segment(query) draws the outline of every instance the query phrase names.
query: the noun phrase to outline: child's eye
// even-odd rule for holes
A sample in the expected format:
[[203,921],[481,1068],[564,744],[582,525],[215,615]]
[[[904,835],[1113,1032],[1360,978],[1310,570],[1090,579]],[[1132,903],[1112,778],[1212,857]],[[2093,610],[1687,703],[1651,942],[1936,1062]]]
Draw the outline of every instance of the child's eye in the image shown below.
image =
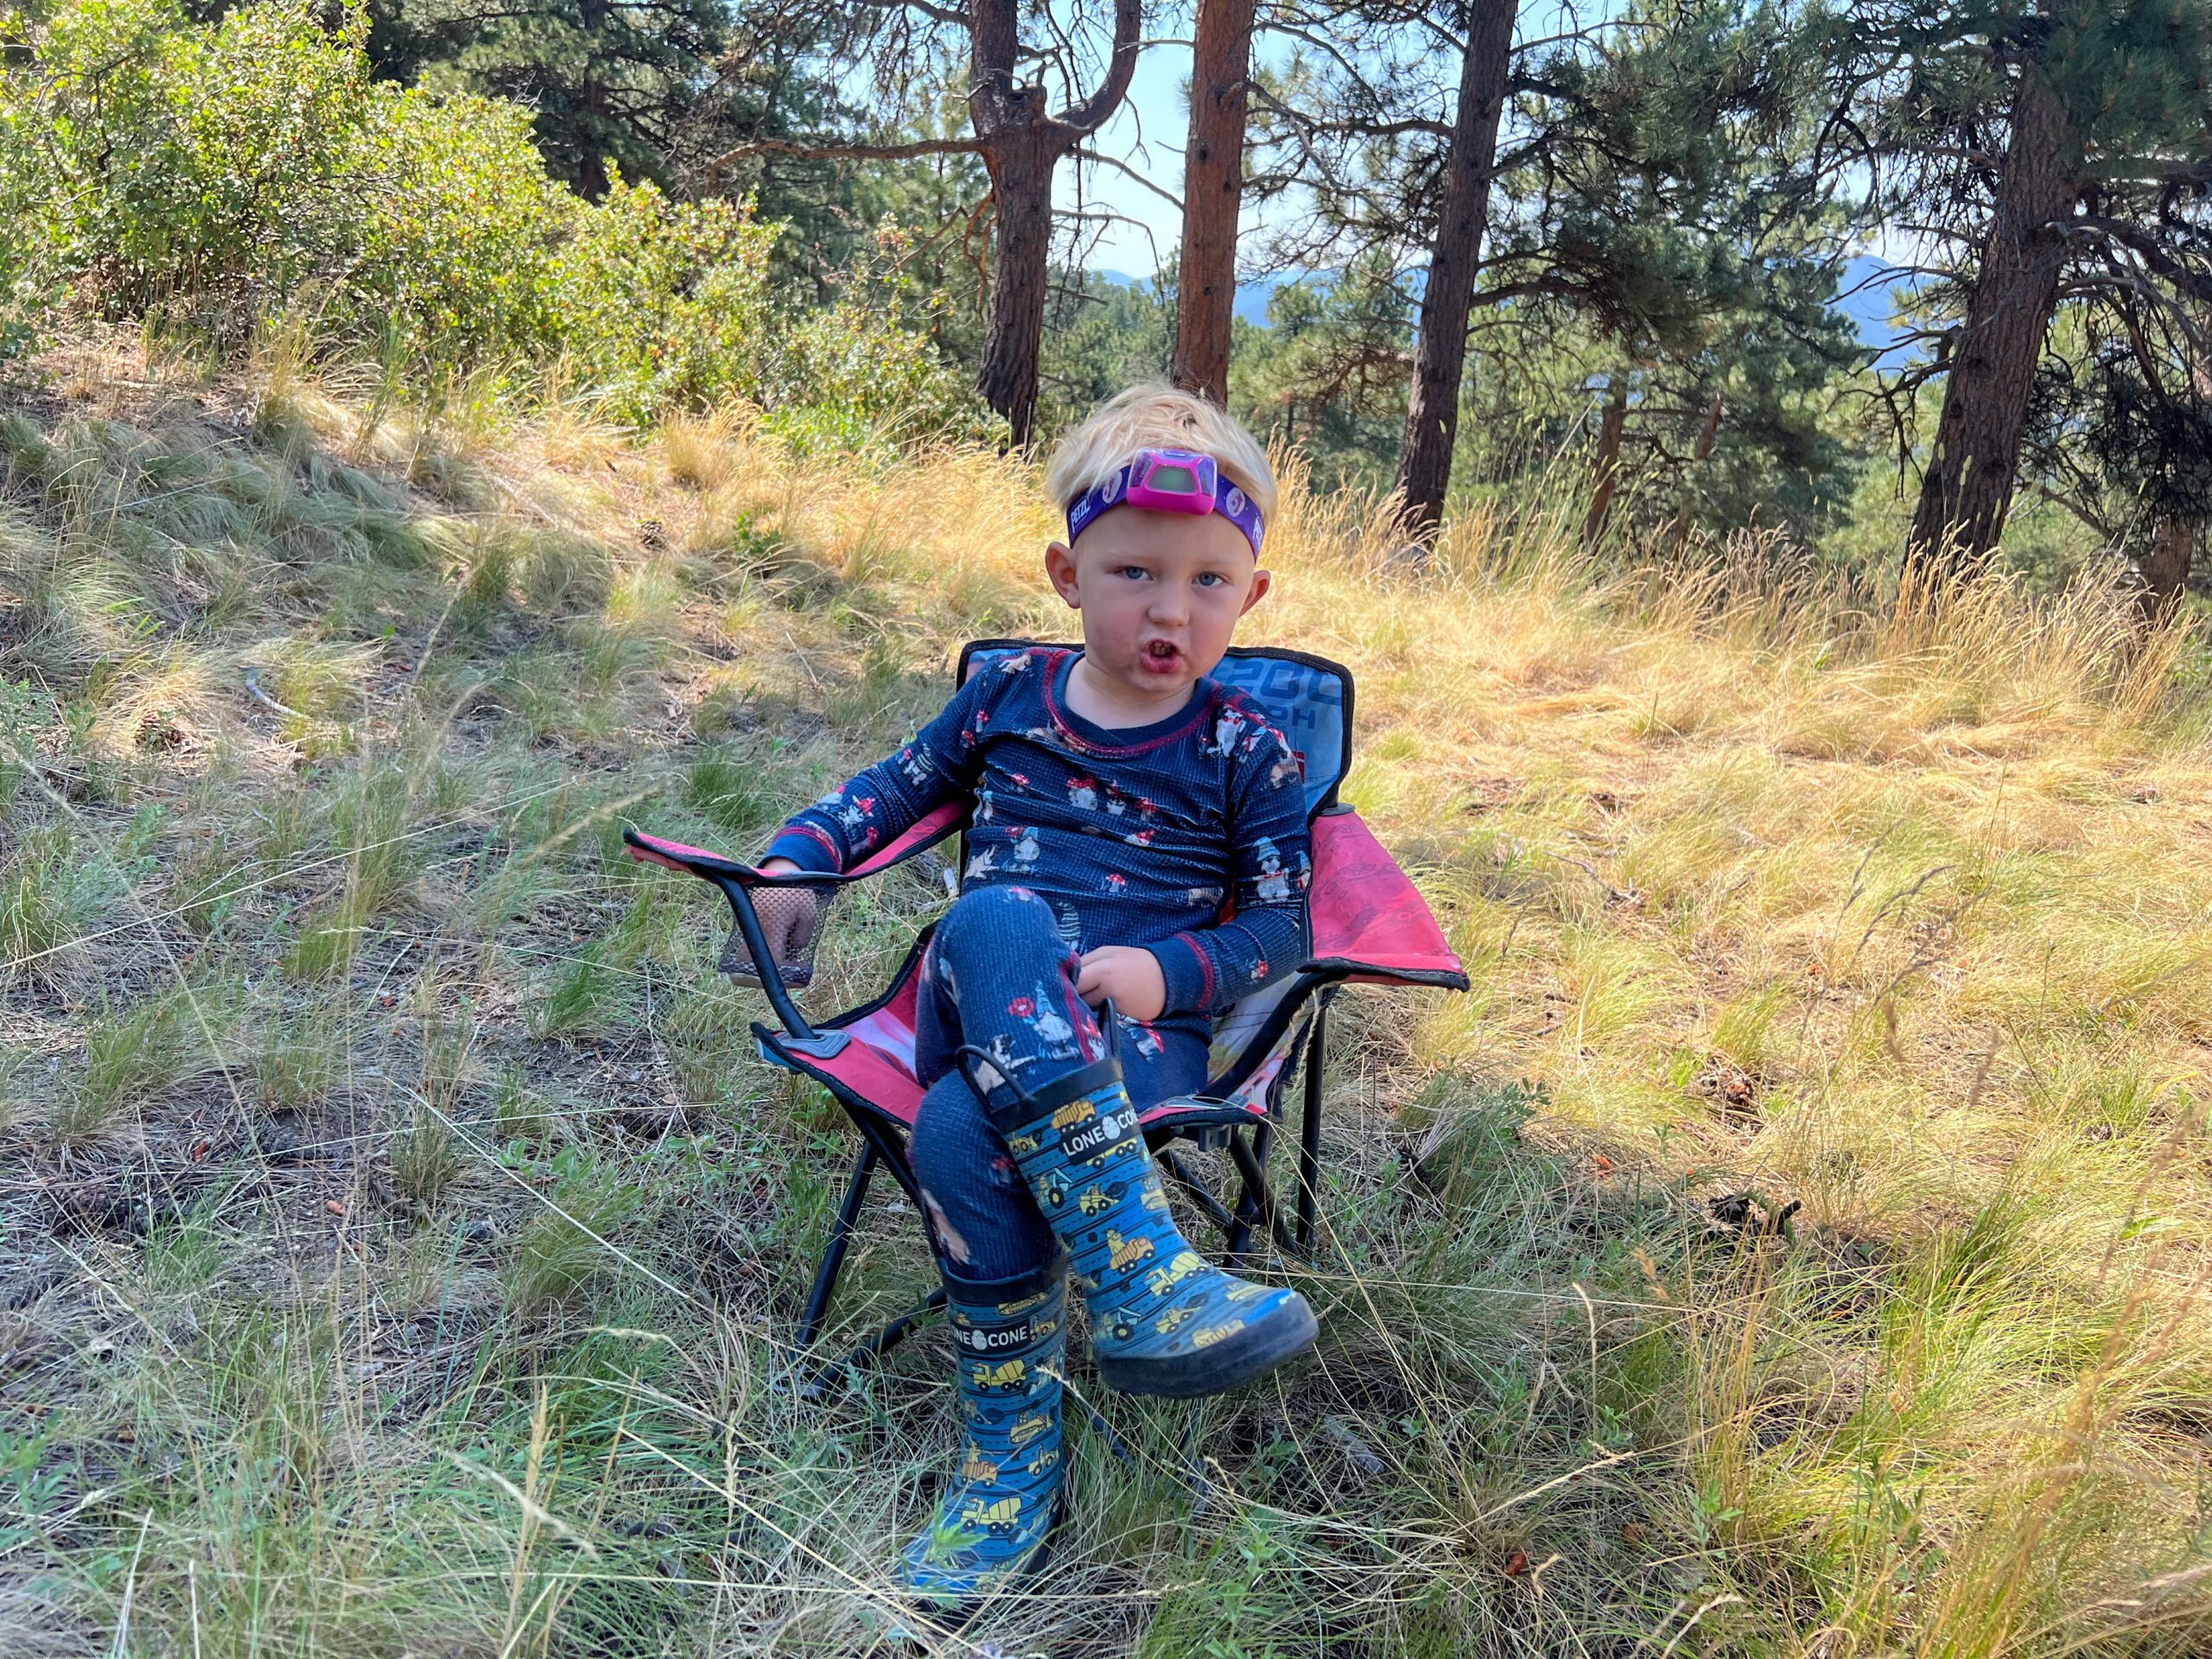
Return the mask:
[[1125,579],[1135,581],[1147,580],[1150,573],[1142,567],[1129,565],[1121,568],[1117,574]]
[[1225,585],[1227,578],[1219,573],[1212,572],[1202,572],[1193,579],[1203,587],[1216,587]]

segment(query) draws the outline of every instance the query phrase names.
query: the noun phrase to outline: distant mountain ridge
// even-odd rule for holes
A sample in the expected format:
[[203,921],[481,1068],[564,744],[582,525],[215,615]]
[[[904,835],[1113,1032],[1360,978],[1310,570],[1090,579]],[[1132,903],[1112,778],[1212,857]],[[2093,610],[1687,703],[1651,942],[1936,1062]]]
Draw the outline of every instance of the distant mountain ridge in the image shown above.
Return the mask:
[[[1235,296],[1234,315],[1257,326],[1267,327],[1267,307],[1274,291],[1286,278],[1271,278],[1262,282],[1239,285]],[[1149,290],[1153,285],[1151,280],[1138,277],[1114,270],[1092,270],[1088,274],[1118,285],[1140,290]]]

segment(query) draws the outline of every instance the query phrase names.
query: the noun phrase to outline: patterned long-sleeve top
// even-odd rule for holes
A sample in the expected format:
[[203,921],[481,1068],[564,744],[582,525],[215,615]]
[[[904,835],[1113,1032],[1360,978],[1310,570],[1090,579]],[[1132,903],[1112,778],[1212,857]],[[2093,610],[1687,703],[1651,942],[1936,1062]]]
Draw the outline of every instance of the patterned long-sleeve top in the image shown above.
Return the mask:
[[1147,947],[1162,966],[1168,1013],[1219,1010],[1298,965],[1307,955],[1306,893],[1311,871],[1301,759],[1257,705],[1240,692],[1202,678],[1182,711],[1154,725],[1123,729],[1100,728],[1068,709],[1065,690],[1077,651],[1039,648],[997,661],[972,677],[906,746],[791,817],[767,852],[816,871],[848,869],[948,800],[974,796],[963,888],[1019,884],[1048,900],[1072,949],[1121,944]]

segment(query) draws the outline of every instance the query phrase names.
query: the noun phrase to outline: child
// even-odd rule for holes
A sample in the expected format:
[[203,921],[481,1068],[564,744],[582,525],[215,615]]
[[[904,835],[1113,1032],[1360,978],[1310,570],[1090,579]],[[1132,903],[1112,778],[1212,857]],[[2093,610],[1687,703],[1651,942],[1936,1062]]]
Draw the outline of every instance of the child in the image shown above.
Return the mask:
[[1258,554],[1276,493],[1266,455],[1250,435],[1211,404],[1166,387],[1139,387],[1111,399],[1060,446],[1046,481],[1069,525],[1044,558],[1052,587],[1080,616],[1084,648],[1016,653],[976,673],[908,746],[795,816],[774,840],[764,869],[841,871],[950,798],[975,798],[962,894],[938,925],[922,966],[916,1062],[925,1086],[910,1150],[948,1297],[969,1444],[957,1480],[903,1559],[903,1580],[916,1592],[964,1602],[1040,1567],[1059,1501],[1061,1373],[1069,1270],[1088,1301],[1093,1352],[1104,1381],[1126,1391],[1187,1398],[1230,1389],[1265,1373],[1313,1342],[1314,1316],[1295,1292],[1244,1282],[1207,1265],[1180,1237],[1136,1122],[1139,1110],[1204,1085],[1212,1014],[1306,958],[1308,835],[1300,758],[1254,702],[1205,677],[1225,654],[1236,620],[1268,591]]

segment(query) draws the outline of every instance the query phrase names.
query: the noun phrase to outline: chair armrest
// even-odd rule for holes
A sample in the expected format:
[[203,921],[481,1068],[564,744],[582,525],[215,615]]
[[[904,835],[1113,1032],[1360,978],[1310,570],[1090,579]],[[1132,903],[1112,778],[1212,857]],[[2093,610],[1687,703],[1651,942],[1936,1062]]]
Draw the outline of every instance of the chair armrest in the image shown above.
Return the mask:
[[626,824],[622,836],[628,856],[718,882],[728,880],[747,887],[835,887],[865,880],[917,855],[967,826],[972,807],[967,802],[954,802],[927,815],[898,837],[845,872],[769,872],[707,850],[647,834]]
[[[757,867],[625,826],[622,837],[628,856],[707,880],[721,890],[732,906],[736,930],[722,957],[722,970],[758,983],[787,1032],[804,1040],[813,1038],[813,1029],[792,1001],[790,990],[810,982],[814,945],[819,941],[823,921],[838,890],[847,884],[868,879],[918,854],[966,826],[971,808],[963,800],[938,809],[848,872],[766,872]],[[760,908],[795,903],[794,889],[805,894],[816,906],[815,926],[804,950],[785,962],[769,961]]]

